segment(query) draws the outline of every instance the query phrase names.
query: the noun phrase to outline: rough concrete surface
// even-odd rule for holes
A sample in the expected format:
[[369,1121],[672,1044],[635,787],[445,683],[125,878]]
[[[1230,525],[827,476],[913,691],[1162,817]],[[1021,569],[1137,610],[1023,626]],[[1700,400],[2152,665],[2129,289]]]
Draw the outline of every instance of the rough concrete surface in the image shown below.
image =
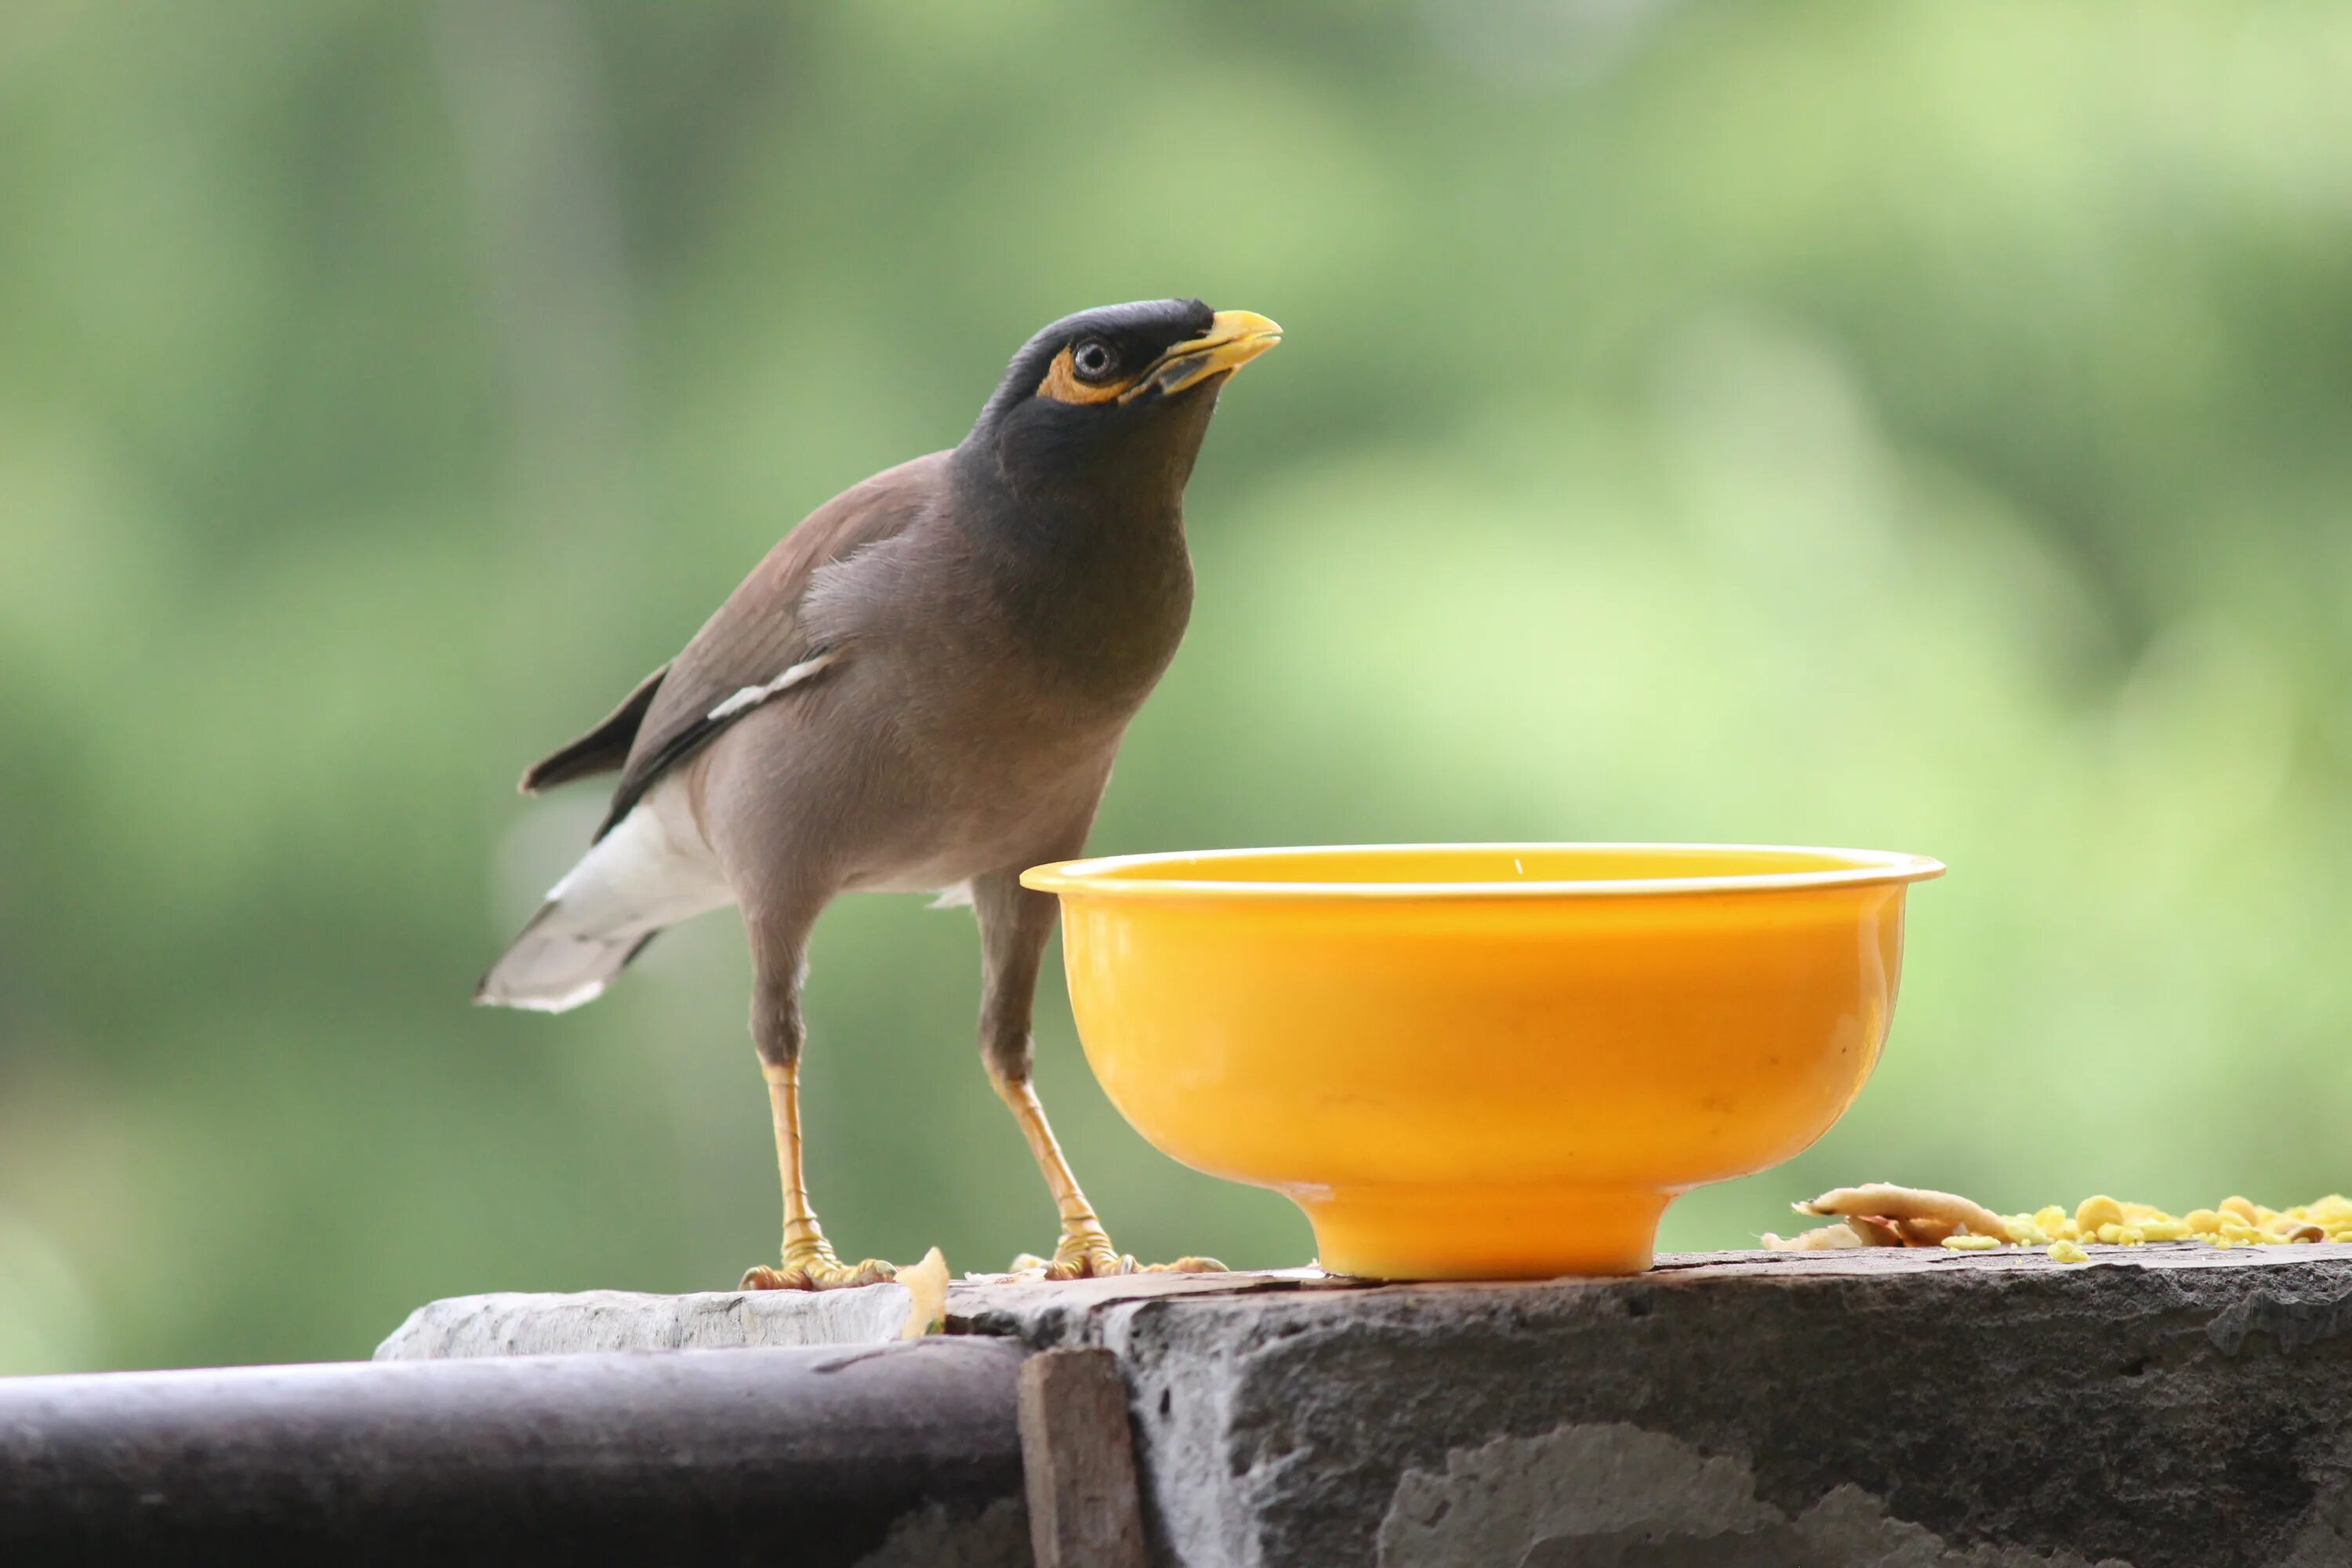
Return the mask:
[[[1368,1286],[1304,1272],[1042,1284],[969,1280],[950,1291],[950,1330],[1016,1337],[1034,1348],[1098,1343],[1119,1353],[1127,1379],[1157,1562],[1256,1568],[1368,1563],[1516,1568],[2352,1568],[2352,1248],[2216,1249],[2182,1246],[2096,1250],[2093,1266],[2057,1266],[2036,1252],[1673,1255],[1639,1279],[1488,1285]],[[780,1315],[850,1312],[795,1300]]]
[[1435,1564],[2003,1568],[2010,1564],[2335,1568],[2352,1566],[2352,1257],[2326,1247],[2216,1251],[2186,1247],[2098,1250],[2092,1267],[2059,1266],[2036,1254],[1686,1255],[1633,1279],[1339,1289],[1297,1280],[1234,1296],[1192,1292],[996,1314],[992,1326],[1043,1342],[1104,1342],[1123,1357],[1160,1560],[1189,1565]]

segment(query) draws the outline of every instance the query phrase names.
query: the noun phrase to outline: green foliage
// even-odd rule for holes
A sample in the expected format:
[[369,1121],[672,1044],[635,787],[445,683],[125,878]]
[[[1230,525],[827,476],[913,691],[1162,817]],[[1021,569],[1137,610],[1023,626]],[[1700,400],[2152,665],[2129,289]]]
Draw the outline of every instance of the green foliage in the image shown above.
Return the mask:
[[[665,939],[612,998],[564,1020],[471,1012],[467,986],[593,821],[592,792],[525,806],[509,782],[668,655],[779,532],[846,482],[959,437],[1010,350],[1044,320],[1088,303],[1181,291],[1275,315],[1290,342],[1234,384],[1192,489],[1200,608],[1185,653],[1130,737],[1097,847],[1493,837],[1849,842],[1938,854],[1954,875],[1916,891],[1906,995],[1885,1065],[1853,1113],[1797,1166],[1686,1199],[1669,1245],[1742,1245],[1815,1188],[1875,1177],[1962,1189],[2003,1210],[2112,1189],[2180,1210],[2240,1188],[2277,1205],[2351,1184],[2349,830],[2352,341],[2352,17],[2321,8],[1500,5],[645,6],[540,0],[247,4],[15,7],[0,30],[0,1371],[357,1355],[426,1296],[485,1289],[720,1286],[775,1247],[775,1188],[738,933],[724,916]],[[967,916],[864,899],[828,917],[810,991],[813,1184],[844,1248],[982,1268],[1051,1242],[1052,1211],[971,1049],[977,954]],[[1271,1265],[1307,1256],[1307,1228],[1282,1201],[1176,1169],[1128,1132],[1087,1077],[1054,976],[1041,1019],[1042,1089],[1122,1246]]]

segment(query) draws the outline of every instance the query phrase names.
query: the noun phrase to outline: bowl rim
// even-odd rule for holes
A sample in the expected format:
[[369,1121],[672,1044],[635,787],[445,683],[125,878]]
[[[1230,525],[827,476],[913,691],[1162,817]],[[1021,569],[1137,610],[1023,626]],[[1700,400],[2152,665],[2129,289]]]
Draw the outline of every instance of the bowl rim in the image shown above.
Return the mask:
[[[1573,841],[1306,846],[1150,852],[1058,861],[1030,868],[1021,874],[1021,885],[1038,891],[1108,898],[1422,900],[1425,900],[1612,898],[1753,893],[1909,883],[1942,877],[1948,868],[1931,858],[1902,852],[1801,846],[1675,842]],[[1735,873],[1660,878],[1490,881],[1284,881],[1196,878],[1123,879],[1115,873],[1139,866],[1202,863],[1272,855],[1312,857],[1402,851],[1550,852],[1563,850],[1763,853],[1835,857],[1855,864],[1802,871]]]

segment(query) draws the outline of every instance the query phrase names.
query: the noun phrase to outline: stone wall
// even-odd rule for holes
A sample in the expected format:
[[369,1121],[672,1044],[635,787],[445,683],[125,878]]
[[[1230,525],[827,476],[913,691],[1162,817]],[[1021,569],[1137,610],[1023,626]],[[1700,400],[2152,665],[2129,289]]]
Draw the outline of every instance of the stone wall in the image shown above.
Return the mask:
[[[1364,1287],[1303,1273],[1037,1284],[967,1282],[950,1292],[950,1331],[1116,1352],[1125,1371],[1153,1557],[1161,1563],[1274,1568],[1339,1564],[1680,1568],[1754,1563],[1798,1568],[2005,1568],[2005,1564],[2352,1568],[2352,1256],[2326,1247],[2217,1250],[2186,1246],[2095,1250],[2091,1266],[2058,1266],[2037,1253],[1684,1254],[1640,1279],[1511,1285]],[[855,1319],[847,1304],[770,1297],[742,1310],[727,1297],[638,1299],[656,1325],[685,1318],[804,1330],[802,1315]],[[563,1344],[564,1298],[549,1302],[531,1344]],[[438,1306],[443,1331],[482,1307]]]

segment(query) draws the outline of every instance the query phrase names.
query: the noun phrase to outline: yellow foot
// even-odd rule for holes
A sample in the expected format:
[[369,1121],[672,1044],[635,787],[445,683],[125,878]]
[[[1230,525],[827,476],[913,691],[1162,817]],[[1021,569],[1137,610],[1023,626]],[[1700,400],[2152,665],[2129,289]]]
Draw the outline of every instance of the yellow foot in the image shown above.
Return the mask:
[[1225,1266],[1214,1259],[1189,1256],[1167,1264],[1139,1265],[1132,1256],[1117,1253],[1106,1234],[1096,1232],[1065,1237],[1051,1260],[1026,1254],[1014,1258],[1012,1272],[1034,1275],[1049,1280],[1102,1278],[1146,1273],[1226,1273]]
[[892,1281],[897,1277],[893,1264],[870,1258],[853,1265],[844,1263],[828,1252],[812,1257],[787,1260],[782,1268],[758,1265],[745,1272],[737,1289],[746,1290],[797,1289],[816,1290],[854,1288]]

